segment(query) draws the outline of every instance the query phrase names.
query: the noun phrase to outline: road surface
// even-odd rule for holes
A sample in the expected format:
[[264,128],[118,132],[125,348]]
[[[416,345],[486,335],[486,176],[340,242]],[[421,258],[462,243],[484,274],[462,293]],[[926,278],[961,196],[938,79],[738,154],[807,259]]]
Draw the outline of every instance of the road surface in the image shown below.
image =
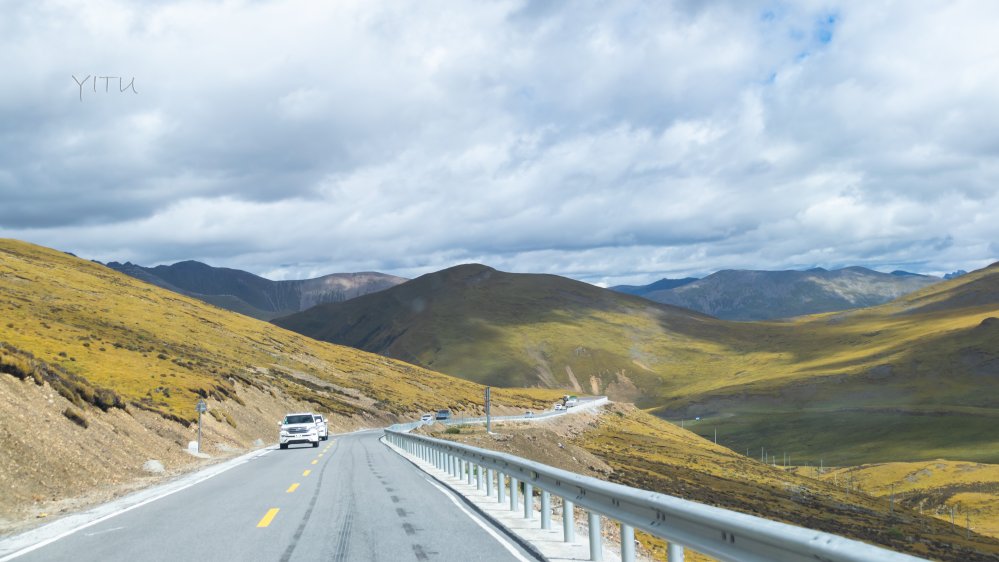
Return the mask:
[[533,560],[485,522],[454,503],[461,502],[378,441],[381,431],[332,437],[317,448],[295,445],[287,450],[275,450],[194,486],[96,524],[15,559],[19,562],[70,560],[75,562],[212,560],[219,561],[470,561]]

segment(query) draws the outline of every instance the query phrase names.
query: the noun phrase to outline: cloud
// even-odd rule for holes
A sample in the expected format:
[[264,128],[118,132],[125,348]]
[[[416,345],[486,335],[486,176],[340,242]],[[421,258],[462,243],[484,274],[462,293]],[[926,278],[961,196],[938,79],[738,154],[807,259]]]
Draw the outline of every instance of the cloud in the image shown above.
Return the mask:
[[854,265],[933,272],[979,267],[995,260],[999,174],[998,39],[989,26],[999,8],[985,2],[910,5],[855,2],[694,2],[557,4],[514,1],[477,4],[271,1],[267,2],[102,2],[22,2],[0,24],[0,52],[10,53],[9,86],[0,92],[0,235],[26,239],[97,259],[156,264],[191,258],[285,278],[351,270],[378,270],[413,275],[472,260],[515,271],[552,272],[601,283],[638,282],[729,268],[782,268]]

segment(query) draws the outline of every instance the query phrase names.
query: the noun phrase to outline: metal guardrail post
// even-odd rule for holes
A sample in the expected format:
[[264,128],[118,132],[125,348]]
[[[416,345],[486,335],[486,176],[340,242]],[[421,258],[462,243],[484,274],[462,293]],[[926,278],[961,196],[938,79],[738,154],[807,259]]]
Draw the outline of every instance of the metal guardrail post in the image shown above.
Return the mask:
[[491,497],[493,493],[493,483],[494,473],[493,469],[487,469],[486,474],[486,496]]
[[620,529],[621,553],[621,558],[622,562],[635,562],[635,547],[634,528],[621,522]]
[[667,558],[668,562],[684,562],[684,549],[682,545],[679,545],[673,542],[669,542],[667,545]]
[[482,465],[475,465],[476,488],[479,492],[483,489],[482,470]]
[[519,483],[517,479],[511,476],[510,481],[510,511],[515,511],[518,509]]
[[575,541],[574,507],[573,502],[563,498],[563,542],[570,543]]
[[533,519],[533,485],[525,481],[524,484],[524,518],[528,520]]
[[471,485],[473,481],[473,472],[472,468],[473,466],[471,462],[467,461],[464,463],[467,474],[467,485]]
[[504,472],[498,472],[497,484],[498,488],[497,499],[498,503],[504,503],[505,499],[506,485],[506,478]]
[[548,491],[541,489],[541,528],[545,530],[551,530],[551,517],[550,494]]
[[588,530],[589,540],[590,560],[594,562],[602,562],[602,539],[600,525],[600,515],[591,511],[588,514]]

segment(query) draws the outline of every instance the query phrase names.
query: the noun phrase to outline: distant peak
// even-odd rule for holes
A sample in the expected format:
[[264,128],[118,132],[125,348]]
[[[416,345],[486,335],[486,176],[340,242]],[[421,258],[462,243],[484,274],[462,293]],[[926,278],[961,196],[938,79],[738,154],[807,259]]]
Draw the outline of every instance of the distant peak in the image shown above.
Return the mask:
[[470,263],[466,264],[462,264],[451,267],[442,271],[459,271],[463,270],[470,271],[482,271],[484,270],[495,271],[495,269],[491,267],[482,264],[476,263]]

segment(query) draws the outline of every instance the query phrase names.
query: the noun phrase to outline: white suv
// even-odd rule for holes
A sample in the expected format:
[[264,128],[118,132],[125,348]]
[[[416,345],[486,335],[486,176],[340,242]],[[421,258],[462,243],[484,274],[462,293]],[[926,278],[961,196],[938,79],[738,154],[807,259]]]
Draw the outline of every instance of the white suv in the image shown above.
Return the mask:
[[328,427],[327,423],[322,415],[316,414],[315,416],[318,429],[319,438],[324,441],[328,439]]
[[313,447],[319,447],[319,427],[315,415],[311,413],[291,413],[286,415],[280,425],[279,442],[280,449],[287,449],[290,444],[297,443],[311,443]]

